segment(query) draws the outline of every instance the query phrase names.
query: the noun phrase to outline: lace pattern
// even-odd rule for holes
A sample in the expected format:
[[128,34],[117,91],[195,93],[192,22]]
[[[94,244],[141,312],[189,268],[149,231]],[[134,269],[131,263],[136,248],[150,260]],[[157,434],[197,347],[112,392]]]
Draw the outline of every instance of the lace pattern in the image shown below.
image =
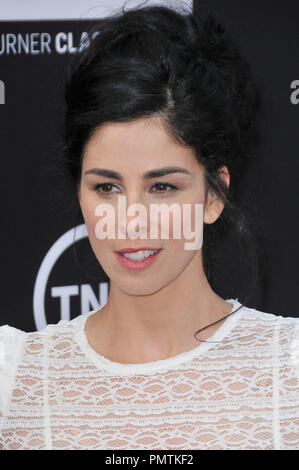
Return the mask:
[[[0,327],[0,343],[5,344],[5,360],[0,368],[1,425],[0,449],[253,449],[299,449],[299,376],[296,343],[299,338],[299,319],[279,316],[244,307],[227,319],[210,339],[220,342],[202,343],[196,348],[169,359],[143,364],[120,364],[112,362],[96,353],[88,344],[84,331],[85,320],[93,311],[69,321],[61,321],[56,325],[48,325],[43,331],[28,333],[6,326]],[[229,299],[236,306],[241,305],[237,300]]]

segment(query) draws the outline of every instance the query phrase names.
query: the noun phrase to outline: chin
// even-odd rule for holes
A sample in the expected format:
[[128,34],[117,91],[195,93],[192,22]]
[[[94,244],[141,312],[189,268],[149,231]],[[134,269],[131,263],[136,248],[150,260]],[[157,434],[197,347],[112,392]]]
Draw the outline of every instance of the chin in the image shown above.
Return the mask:
[[132,280],[125,283],[126,282],[116,282],[114,281],[110,278],[113,283],[123,292],[129,295],[140,296],[151,295],[156,293],[157,292],[165,286],[165,284],[155,282],[155,283],[151,285],[151,284],[147,282],[146,285],[144,280],[140,280],[139,284],[138,280]]

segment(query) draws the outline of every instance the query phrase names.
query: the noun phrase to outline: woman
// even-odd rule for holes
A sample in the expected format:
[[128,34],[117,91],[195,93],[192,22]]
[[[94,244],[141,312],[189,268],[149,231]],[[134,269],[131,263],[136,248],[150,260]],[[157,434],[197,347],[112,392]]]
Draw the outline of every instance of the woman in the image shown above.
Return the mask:
[[[230,229],[252,256],[254,266],[257,246],[246,215],[240,208],[241,178],[257,144],[256,114],[258,107],[258,95],[249,71],[228,34],[214,19],[161,7],[146,6],[112,16],[97,24],[90,46],[75,57],[65,90],[66,110],[63,161],[73,184],[95,256],[110,279],[109,299],[103,308],[51,325],[38,332],[27,333],[6,325],[0,328],[3,357],[1,365],[1,448],[7,449],[299,449],[299,381],[297,349],[299,338],[299,319],[262,312],[243,305],[236,299],[222,299],[211,287],[214,243]],[[196,204],[202,207],[203,245],[195,249],[185,249],[186,236],[175,238],[172,227],[167,238],[150,238],[150,205],[190,206],[192,225],[196,223]],[[133,238],[132,212],[124,223],[114,222],[122,237],[101,238],[98,207],[104,204],[118,215],[120,195],[126,198],[126,208],[135,203],[141,204],[147,213],[138,227],[148,238]],[[160,218],[159,229],[166,229]]]

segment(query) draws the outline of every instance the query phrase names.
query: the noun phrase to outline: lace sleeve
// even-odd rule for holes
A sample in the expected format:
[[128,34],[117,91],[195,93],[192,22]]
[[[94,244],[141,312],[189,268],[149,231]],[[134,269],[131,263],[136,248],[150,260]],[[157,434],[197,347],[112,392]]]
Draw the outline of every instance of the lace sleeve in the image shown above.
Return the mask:
[[295,373],[297,374],[298,398],[299,396],[299,318],[298,318],[295,329],[293,338],[290,345],[290,354],[291,362],[295,369]]
[[0,428],[1,430],[3,417],[4,417],[9,395],[13,382],[20,353],[23,342],[23,338],[26,333],[23,331],[7,325],[5,325],[0,327]]
[[287,317],[282,320],[283,322],[279,337],[279,346],[280,352],[278,360],[277,371],[279,366],[279,373],[274,371],[278,386],[275,391],[275,402],[280,405],[275,408],[276,419],[274,429],[277,442],[277,448],[282,450],[289,449],[299,449],[299,318]]

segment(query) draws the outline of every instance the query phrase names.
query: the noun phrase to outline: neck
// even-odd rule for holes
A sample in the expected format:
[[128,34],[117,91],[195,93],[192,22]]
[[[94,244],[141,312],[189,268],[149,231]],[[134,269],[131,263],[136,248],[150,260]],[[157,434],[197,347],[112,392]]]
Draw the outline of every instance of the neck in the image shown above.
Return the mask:
[[[194,348],[200,344],[193,336],[195,332],[201,328],[222,318],[231,312],[233,306],[224,300],[211,289],[203,270],[198,270],[198,263],[193,267],[189,265],[184,273],[159,291],[148,295],[130,295],[111,282],[108,301],[104,307],[89,318],[86,327],[86,334],[91,345],[97,352],[116,362],[134,363],[143,362],[149,362],[173,356]],[[200,339],[206,340],[221,326],[222,321],[214,326],[206,329],[200,334]]]

